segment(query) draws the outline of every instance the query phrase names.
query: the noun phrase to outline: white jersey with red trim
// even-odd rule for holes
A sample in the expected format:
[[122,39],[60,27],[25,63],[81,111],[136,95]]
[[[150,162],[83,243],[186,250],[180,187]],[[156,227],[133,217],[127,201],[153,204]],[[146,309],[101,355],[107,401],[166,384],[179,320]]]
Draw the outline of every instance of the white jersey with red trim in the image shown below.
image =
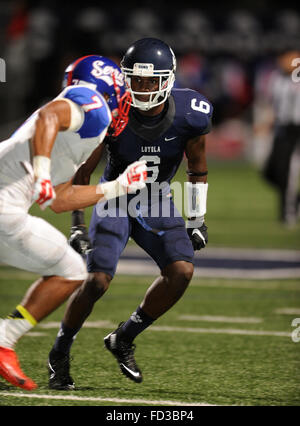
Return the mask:
[[[55,99],[64,99],[75,104],[79,112],[79,121],[73,125],[72,130],[68,130],[58,133],[51,154],[51,181],[54,186],[69,181],[80,166],[102,142],[106,134],[111,121],[111,112],[103,96],[98,92],[86,86],[69,86]],[[37,109],[16,131],[10,138],[0,143],[0,213],[9,213],[30,208],[31,203],[31,193],[33,182],[32,155],[32,147],[31,140],[34,134],[39,111]]]

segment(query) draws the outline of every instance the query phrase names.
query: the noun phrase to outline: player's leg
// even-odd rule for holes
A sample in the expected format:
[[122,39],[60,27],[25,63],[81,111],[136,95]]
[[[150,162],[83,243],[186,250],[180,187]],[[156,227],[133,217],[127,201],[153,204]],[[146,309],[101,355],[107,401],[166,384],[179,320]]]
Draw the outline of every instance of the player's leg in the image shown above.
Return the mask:
[[132,380],[138,383],[142,382],[142,373],[135,360],[134,356],[135,346],[132,341],[158,318],[166,312],[180,299],[187,287],[192,277],[193,271],[193,264],[185,261],[178,261],[169,265],[162,271],[162,275],[155,280],[147,291],[145,296],[142,302],[132,314],[129,319],[125,322],[120,323],[118,329],[106,336],[104,340],[106,346],[116,358],[119,364],[122,373]]
[[134,350],[133,339],[151,325],[155,320],[166,312],[181,298],[187,287],[193,275],[193,263],[192,263],[194,252],[186,231],[184,222],[181,217],[162,218],[149,218],[145,219],[148,225],[154,229],[164,230],[164,234],[160,236],[144,229],[140,224],[136,223],[133,228],[132,235],[135,240],[156,262],[161,270],[161,276],[156,279],[149,288],[142,302],[126,322],[121,324],[118,329],[111,333],[104,339],[106,346],[113,354],[117,359],[122,372],[133,381],[138,382],[142,382],[142,374],[134,359]]
[[1,217],[0,224],[1,243],[0,260],[8,264],[26,270],[45,275],[30,287],[22,301],[8,317],[0,321],[0,374],[13,384],[28,389],[35,388],[34,383],[23,374],[19,367],[14,348],[18,340],[41,320],[55,309],[68,298],[73,291],[82,283],[87,274],[85,265],[80,256],[67,244],[67,240],[63,235],[44,220],[26,215],[6,215]]
[[161,272],[161,276],[156,279],[148,289],[140,306],[143,311],[149,316],[155,320],[165,313],[181,298],[188,286],[193,276],[193,263],[182,261],[176,261],[166,266]]
[[88,256],[87,262],[90,273],[86,281],[70,299],[55,342],[49,354],[49,368],[51,373],[49,383],[50,388],[55,389],[70,389],[68,380],[69,374],[69,359],[71,347],[77,334],[81,328],[84,322],[91,312],[95,303],[107,290],[114,275],[119,258],[128,240],[130,231],[130,225],[127,217],[121,217],[117,218],[113,217],[100,218],[95,216],[95,209],[90,227],[91,231],[90,234],[93,245],[93,250]]
[[108,289],[113,276],[103,272],[96,272],[92,273],[89,273],[88,277],[84,283],[70,298],[68,302],[65,314],[62,322],[69,328],[76,329],[80,329],[88,316],[89,316],[93,309],[94,305],[99,298],[101,298]]

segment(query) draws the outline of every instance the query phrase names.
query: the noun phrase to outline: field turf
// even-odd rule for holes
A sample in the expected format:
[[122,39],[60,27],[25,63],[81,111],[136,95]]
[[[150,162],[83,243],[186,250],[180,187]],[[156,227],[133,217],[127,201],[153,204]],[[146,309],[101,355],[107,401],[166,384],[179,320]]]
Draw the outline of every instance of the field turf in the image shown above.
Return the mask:
[[[103,338],[120,321],[126,319],[139,303],[147,287],[151,281],[151,277],[118,276],[108,293],[97,304],[85,327],[81,330],[73,346],[72,374],[78,389],[72,392],[50,391],[47,387],[47,376],[46,362],[48,353],[55,338],[64,307],[59,309],[33,330],[37,335],[26,336],[16,346],[24,371],[38,383],[39,387],[34,393],[40,395],[42,399],[11,396],[10,393],[30,394],[7,385],[4,381],[0,380],[0,405],[148,405],[158,405],[157,401],[190,404],[203,403],[221,405],[300,405],[300,373],[299,344],[291,340],[291,321],[296,316],[277,313],[278,308],[299,308],[300,284],[295,280],[265,280],[263,287],[259,281],[195,279],[181,301],[137,339],[136,359],[144,375],[144,382],[137,385],[121,375],[115,359],[103,347]],[[0,288],[0,316],[6,315],[8,306],[16,306],[33,277],[26,273],[18,275],[9,268],[2,268],[2,277],[5,282]],[[47,399],[47,395],[81,397],[73,400]],[[82,398],[98,398],[99,400],[79,400]]]

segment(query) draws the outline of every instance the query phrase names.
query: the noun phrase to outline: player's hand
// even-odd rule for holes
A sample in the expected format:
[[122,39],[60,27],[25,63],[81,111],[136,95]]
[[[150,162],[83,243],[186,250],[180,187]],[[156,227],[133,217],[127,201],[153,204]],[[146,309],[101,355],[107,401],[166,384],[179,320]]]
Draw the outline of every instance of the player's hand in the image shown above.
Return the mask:
[[127,189],[127,193],[133,193],[144,188],[145,186],[145,182],[147,178],[147,170],[146,161],[136,161],[127,167],[125,171],[117,179],[118,183]]
[[86,226],[82,225],[78,225],[76,226],[72,226],[70,236],[68,241],[71,247],[77,252],[82,255],[87,255],[92,249],[92,245],[88,235],[88,232]]
[[40,207],[43,210],[47,207],[51,205],[53,201],[56,197],[55,191],[50,180],[51,179],[41,178],[37,178],[35,181],[33,191],[32,201],[35,201]]
[[193,226],[193,220],[189,220],[187,223],[187,230],[188,234],[193,246],[193,249],[196,251],[206,247],[206,245],[208,242],[208,236],[207,229],[208,229],[204,222],[199,226],[196,225],[200,225],[195,222],[195,226]]

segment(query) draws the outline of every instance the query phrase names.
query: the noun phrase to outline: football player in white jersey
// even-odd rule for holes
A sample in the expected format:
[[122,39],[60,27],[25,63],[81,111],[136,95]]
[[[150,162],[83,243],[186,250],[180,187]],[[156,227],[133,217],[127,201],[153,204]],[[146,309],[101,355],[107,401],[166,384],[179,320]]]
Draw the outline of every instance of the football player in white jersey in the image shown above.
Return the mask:
[[0,144],[0,262],[25,270],[40,274],[41,278],[31,286],[21,302],[7,318],[0,320],[0,375],[13,385],[29,390],[36,388],[36,384],[22,372],[14,348],[20,337],[64,302],[76,288],[80,286],[87,276],[86,266],[80,255],[69,245],[64,235],[48,223],[40,218],[29,215],[28,210],[35,201],[43,209],[49,206],[55,213],[82,208],[143,188],[147,176],[145,162],[136,162],[131,165],[114,181],[92,186],[81,186],[73,185],[72,179],[78,169],[101,144],[106,134],[118,136],[127,125],[130,103],[130,95],[125,86],[123,76],[118,66],[111,60],[102,56],[90,55],[77,60],[67,68],[64,83],[65,88],[59,96],[37,111],[7,140]]

